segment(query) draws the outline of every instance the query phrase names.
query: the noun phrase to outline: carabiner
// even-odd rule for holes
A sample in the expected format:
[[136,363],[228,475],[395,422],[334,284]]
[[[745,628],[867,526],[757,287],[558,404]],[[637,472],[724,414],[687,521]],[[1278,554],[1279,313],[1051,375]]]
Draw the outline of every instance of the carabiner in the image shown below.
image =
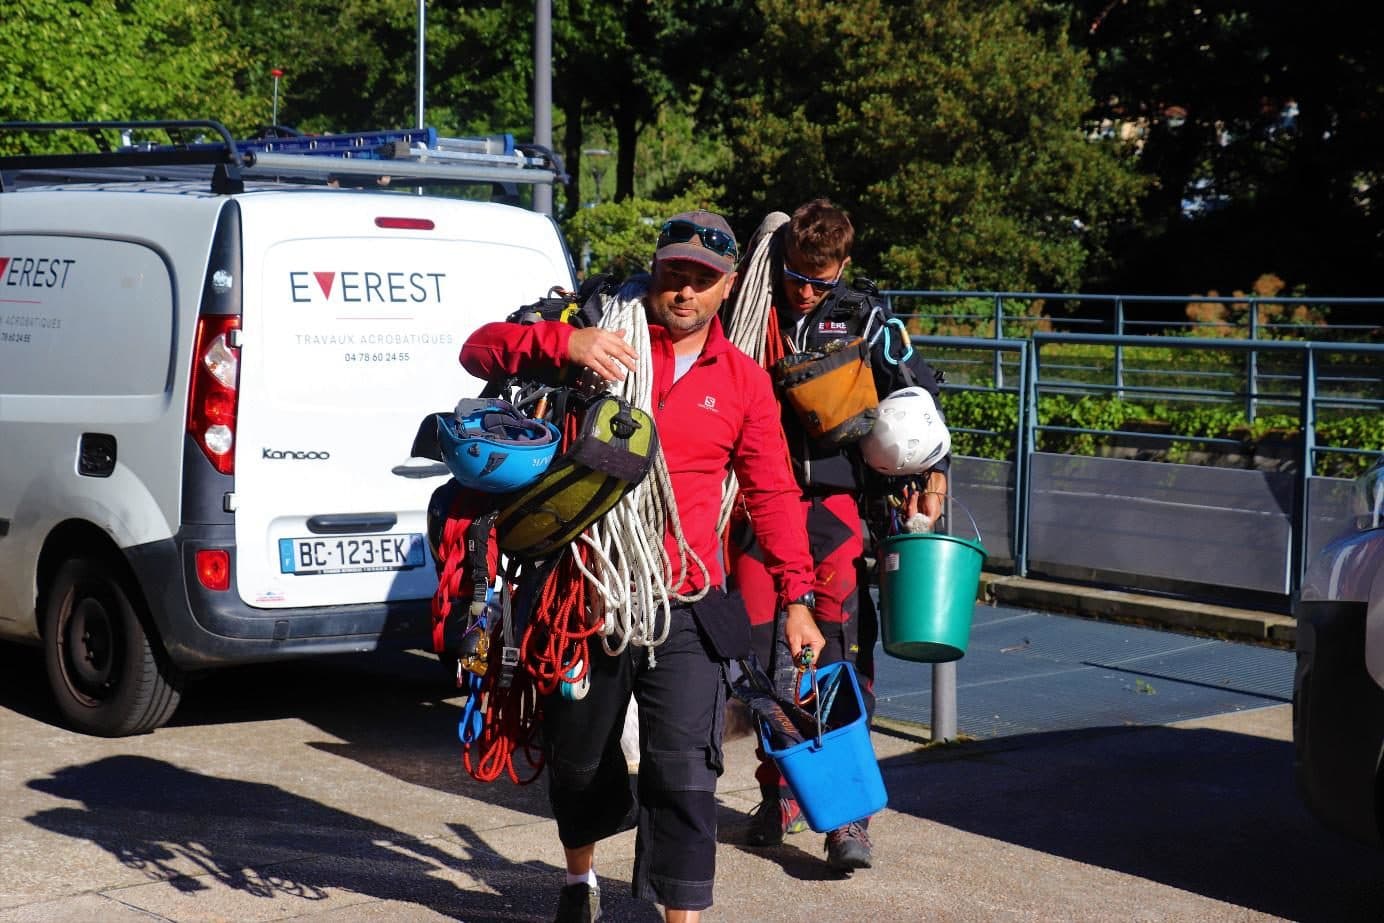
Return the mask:
[[[798,655],[798,665],[795,672],[794,685],[794,698],[795,704],[801,707],[815,700],[817,689],[817,671],[814,652],[810,647],[804,647]],[[805,695],[803,693],[803,677],[805,673],[809,675],[811,692]]]

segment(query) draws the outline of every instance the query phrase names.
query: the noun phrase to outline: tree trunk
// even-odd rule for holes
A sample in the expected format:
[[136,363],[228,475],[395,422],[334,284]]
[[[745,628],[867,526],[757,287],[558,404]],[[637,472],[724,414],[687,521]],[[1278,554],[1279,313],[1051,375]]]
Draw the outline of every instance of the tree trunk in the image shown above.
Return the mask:
[[563,149],[564,167],[568,175],[568,180],[564,188],[566,192],[565,212],[566,218],[574,215],[581,206],[581,153],[583,141],[582,124],[582,114],[584,99],[580,93],[570,90],[564,95],[563,108],[565,119],[563,139]]
[[639,129],[638,118],[629,108],[621,107],[616,109],[614,117],[618,149],[618,156],[616,170],[615,201],[621,201],[634,195],[635,159]]

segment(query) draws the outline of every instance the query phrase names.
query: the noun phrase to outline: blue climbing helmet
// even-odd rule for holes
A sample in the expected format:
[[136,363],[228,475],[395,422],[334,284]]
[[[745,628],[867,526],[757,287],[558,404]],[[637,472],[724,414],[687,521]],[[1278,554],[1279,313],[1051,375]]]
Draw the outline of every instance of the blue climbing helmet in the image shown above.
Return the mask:
[[436,414],[439,446],[444,461],[456,481],[463,486],[490,493],[506,493],[526,486],[538,479],[546,470],[557,452],[561,437],[560,431],[551,423],[526,417],[506,402],[497,400],[461,400],[452,414]]

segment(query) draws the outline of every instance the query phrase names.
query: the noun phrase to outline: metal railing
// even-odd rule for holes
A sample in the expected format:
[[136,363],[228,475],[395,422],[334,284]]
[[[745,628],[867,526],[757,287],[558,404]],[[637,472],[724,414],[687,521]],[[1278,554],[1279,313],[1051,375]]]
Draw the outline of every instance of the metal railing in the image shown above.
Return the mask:
[[[1039,420],[1038,398],[1050,394],[1089,394],[1189,402],[1217,402],[1243,407],[1251,421],[1254,404],[1268,400],[1292,411],[1297,420],[1294,496],[1290,519],[1291,590],[1296,591],[1305,570],[1311,482],[1322,459],[1329,454],[1377,458],[1383,450],[1325,443],[1317,433],[1323,410],[1384,410],[1384,344],[1217,338],[1167,337],[1088,333],[1056,333],[1037,331],[1028,339],[930,336],[913,336],[913,341],[935,366],[945,371],[965,370],[943,386],[947,392],[983,391],[1012,395],[1017,402],[1017,427],[1012,435],[1013,485],[1013,557],[1016,574],[1028,575],[1033,460],[1044,435],[1086,434],[1109,442],[1157,440],[1225,448],[1241,446],[1240,440],[1207,435],[1063,426]],[[1252,363],[1243,365],[1239,385],[1231,387],[1188,387],[1183,383],[1132,384],[1122,379],[1117,365],[1108,381],[1073,379],[1071,362],[1044,359],[1066,346],[1098,347],[1116,355],[1133,348],[1159,348],[1190,356],[1211,351],[1270,356],[1280,368],[1273,392],[1263,393]],[[1322,374],[1333,367],[1327,359],[1356,358],[1352,376]],[[1008,434],[989,430],[959,428],[954,431],[1002,437]],[[963,357],[976,352],[992,354],[977,362]]]
[[[1319,411],[1327,407],[1384,410],[1384,392],[1374,397],[1322,393],[1321,358],[1333,352],[1367,356],[1375,376],[1334,377],[1338,391],[1370,382],[1384,389],[1384,345],[1247,339],[1132,336],[1128,334],[1084,334],[1033,332],[1029,338],[1004,338],[1003,313],[997,313],[993,337],[915,336],[911,339],[935,367],[957,379],[943,384],[948,393],[980,392],[1004,394],[1014,399],[1014,426],[1011,433],[952,424],[953,432],[1011,439],[1012,461],[1011,551],[1015,574],[1028,576],[1034,462],[1042,433],[1085,434],[1111,440],[1124,438],[1177,440],[1229,447],[1239,445],[1237,440],[1206,436],[1086,429],[1042,423],[1037,405],[1041,394],[1099,394],[1237,403],[1243,398],[1247,420],[1253,420],[1256,405],[1260,400],[1293,401],[1300,425],[1299,452],[1290,518],[1290,592],[1296,592],[1306,568],[1311,485],[1320,452],[1379,455],[1384,452],[1347,446],[1325,446],[1318,440]],[[1182,381],[1206,377],[1206,387],[1189,388],[1185,384],[1131,385],[1125,380],[1124,358],[1125,348],[1156,347],[1182,352],[1227,350],[1248,355],[1239,386],[1219,387],[1229,375],[1180,370]],[[931,739],[950,740],[957,736],[956,663],[932,664]],[[1094,368],[1074,366],[1070,361],[1043,361],[1043,353],[1065,345],[1108,348],[1115,357],[1110,382],[1071,379],[1073,372],[1090,373]],[[1257,372],[1259,351],[1296,361],[1297,375],[1278,375],[1275,382],[1291,386],[1266,395],[1259,393],[1264,380]],[[979,353],[987,373],[967,374],[979,364],[964,357]],[[949,502],[947,524],[952,526]]]
[[[1261,309],[1306,307],[1313,309],[1384,307],[1384,298],[1215,296],[1110,295],[1074,293],[888,290],[881,292],[893,313],[916,324],[989,329],[989,339],[999,341],[1033,336],[1041,325],[1055,332],[1103,333],[1117,336],[1190,336],[1226,334],[1225,339],[1244,339],[1256,344],[1286,339],[1347,342],[1365,340],[1380,334],[1380,324],[1323,323],[1262,321]],[[1180,321],[1154,316],[1151,309],[1172,306],[1214,305],[1245,310],[1245,322],[1194,320]],[[1246,351],[1244,400],[1247,419],[1254,421],[1264,396],[1263,383],[1281,380],[1281,376],[1261,373],[1257,348]],[[1113,384],[1123,390],[1129,376],[1146,374],[1152,370],[1128,366],[1123,341],[1113,347]],[[958,302],[985,303],[986,310],[945,310]],[[993,377],[997,383],[1004,379],[998,350],[993,358]],[[1031,313],[1035,307],[1043,309],[1041,314]],[[1017,304],[1019,311],[1005,310]],[[1141,308],[1146,316],[1137,316]]]

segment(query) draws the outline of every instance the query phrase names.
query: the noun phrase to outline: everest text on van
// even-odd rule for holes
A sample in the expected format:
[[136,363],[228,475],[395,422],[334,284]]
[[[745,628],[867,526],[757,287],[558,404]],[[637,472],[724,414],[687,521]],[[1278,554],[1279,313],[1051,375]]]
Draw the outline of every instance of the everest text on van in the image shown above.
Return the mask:
[[[317,272],[295,271],[289,274],[292,300],[296,303],[308,303],[319,300],[331,301],[335,280],[340,279],[337,300],[349,303],[422,303],[442,301],[442,282],[447,273],[435,272],[379,272],[365,271]],[[316,282],[316,289],[321,292],[321,299],[315,299],[309,277]]]

